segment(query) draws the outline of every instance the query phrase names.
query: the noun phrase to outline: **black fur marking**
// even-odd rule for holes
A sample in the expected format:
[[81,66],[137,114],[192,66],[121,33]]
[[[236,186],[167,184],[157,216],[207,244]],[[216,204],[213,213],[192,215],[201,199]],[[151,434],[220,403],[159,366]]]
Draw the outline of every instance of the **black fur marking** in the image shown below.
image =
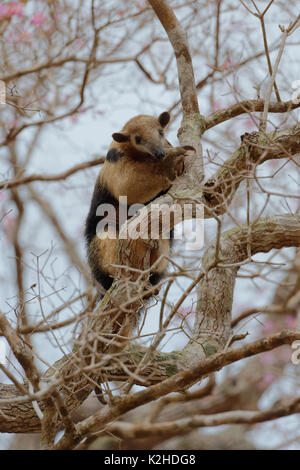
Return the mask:
[[128,142],[130,139],[130,137],[128,133],[124,132],[117,132],[112,134],[113,140],[114,140],[119,143],[121,143]]
[[[98,223],[104,217],[97,216],[96,213],[98,206],[102,204],[107,203],[111,204],[117,207],[118,203],[108,190],[97,181],[94,191],[88,216],[86,220],[85,231],[85,237],[88,248],[96,234],[96,231]],[[113,278],[106,273],[102,270],[100,268],[96,260],[90,259],[90,264],[93,275],[96,280],[102,285],[105,290],[108,290],[111,286],[113,282]]]
[[157,285],[164,276],[164,273],[154,272],[150,274],[149,280],[152,286],[153,284],[153,286]]
[[165,190],[163,190],[159,193],[153,198],[145,203],[145,205],[147,205],[152,202],[159,197],[160,197],[167,193],[169,190],[171,186]]
[[104,186],[97,182],[93,194],[89,212],[88,216],[86,220],[85,231],[85,237],[88,249],[89,262],[94,278],[102,285],[105,290],[108,290],[111,286],[113,282],[113,278],[106,273],[106,272],[102,270],[98,263],[98,260],[92,258],[93,254],[89,258],[89,246],[92,241],[96,235],[97,226],[100,221],[104,216],[97,216],[96,213],[98,206],[102,204],[111,204],[117,208],[118,208],[118,202]]
[[88,246],[96,234],[97,225],[101,219],[101,217],[96,215],[96,212],[99,205],[106,203],[112,204],[116,207],[118,206],[118,202],[111,194],[107,189],[98,182],[95,187],[88,216],[86,220],[85,231],[85,236]]
[[124,154],[118,150],[113,148],[114,149],[109,150],[107,154],[106,158],[109,162],[116,163]]
[[170,247],[172,248],[174,244],[174,228],[172,228],[170,232]]
[[109,290],[112,285],[114,279],[98,267],[96,268],[94,265],[93,273],[97,282],[98,282],[102,285],[105,290]]
[[[85,231],[85,237],[88,248],[96,234],[97,226],[102,217],[96,215],[96,213],[98,206],[104,203],[109,203],[113,205],[117,208],[118,206],[118,202],[104,186],[97,182],[94,191],[88,216],[86,220]],[[111,286],[113,282],[113,277],[109,276],[106,272],[101,269],[97,261],[98,260],[89,259],[90,266],[94,277],[99,284],[101,284],[105,290],[108,290]],[[164,277],[163,273],[152,272],[150,276],[150,284],[155,285]],[[170,245],[172,245],[174,234],[173,230],[171,230],[170,237]],[[165,190],[154,197],[153,200],[169,191]],[[148,203],[152,201],[148,201]]]
[[161,113],[158,119],[160,124],[161,124],[162,127],[165,127],[169,122],[170,118],[170,114],[168,112],[164,112],[162,113]]

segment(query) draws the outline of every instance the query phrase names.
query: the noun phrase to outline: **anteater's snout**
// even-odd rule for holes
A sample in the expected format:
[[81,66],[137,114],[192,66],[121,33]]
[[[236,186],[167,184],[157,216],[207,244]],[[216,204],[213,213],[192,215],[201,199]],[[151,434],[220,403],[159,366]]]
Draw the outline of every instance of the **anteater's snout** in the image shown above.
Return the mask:
[[154,151],[154,155],[156,159],[160,161],[161,160],[165,157],[165,151],[162,147],[161,149],[157,149]]

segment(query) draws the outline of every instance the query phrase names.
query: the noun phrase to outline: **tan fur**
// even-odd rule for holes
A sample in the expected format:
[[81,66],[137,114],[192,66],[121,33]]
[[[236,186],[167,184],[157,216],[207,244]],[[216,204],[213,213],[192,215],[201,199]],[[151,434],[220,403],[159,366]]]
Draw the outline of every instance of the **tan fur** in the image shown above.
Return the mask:
[[[182,147],[174,148],[164,139],[163,128],[167,123],[169,119],[168,113],[163,113],[158,119],[150,116],[140,115],[135,117],[126,123],[120,133],[113,134],[114,139],[108,151],[114,150],[111,158],[106,160],[98,177],[97,185],[106,188],[113,197],[118,201],[121,196],[127,196],[127,205],[138,204],[144,204],[154,199],[159,193],[167,191],[171,186],[178,175],[182,174],[184,154],[187,148]],[[89,262],[93,272],[100,270],[115,278],[116,268],[111,265],[117,264],[118,239],[102,239],[95,236],[90,243],[88,250]],[[163,255],[168,257],[170,252],[170,240],[158,240],[158,247],[152,250],[150,254],[150,264],[152,265]],[[142,239],[134,240],[134,253],[136,261],[135,267],[143,266],[142,260],[147,256],[148,248]],[[167,266],[167,261],[164,257],[154,268],[154,272],[163,273]],[[167,119],[163,119],[163,115],[167,115]],[[132,279],[136,277],[133,273]]]
[[118,239],[100,239],[95,236],[90,245],[88,255],[89,259],[89,263],[92,264],[96,260],[101,260],[101,265],[104,270],[110,275],[114,277],[115,269],[112,265],[116,263],[117,255]]
[[[89,261],[91,265],[96,260],[101,260],[102,269],[115,278],[117,268],[112,265],[117,265],[117,257],[118,239],[100,239],[95,237],[91,243],[89,249]],[[170,247],[169,240],[159,240],[158,248],[152,250],[150,256],[150,262],[152,266],[162,255],[168,257],[170,253]],[[148,249],[143,240],[139,239],[134,241],[135,256],[138,265],[138,260],[143,260],[147,254]],[[159,263],[155,267],[155,272],[163,273],[166,270],[168,262],[166,258],[162,258]]]
[[172,182],[169,178],[169,174],[168,167],[165,160],[161,162],[143,161],[132,161],[132,158],[124,157],[116,164],[106,161],[99,176],[101,184],[105,185],[114,197],[118,200],[120,196],[127,196],[127,201],[128,205],[136,203],[145,203],[152,199],[163,190],[167,190],[171,186]]
[[145,203],[152,199],[160,192],[168,189],[172,183],[170,179],[170,170],[174,165],[174,158],[166,158],[161,161],[156,161],[141,150],[150,150],[150,148],[136,145],[134,139],[137,135],[147,142],[154,146],[163,146],[167,151],[171,146],[159,133],[162,128],[157,119],[150,116],[140,115],[133,118],[124,125],[122,132],[130,135],[130,141],[121,144],[117,142],[113,141],[109,149],[116,149],[123,153],[124,155],[117,164],[106,161],[99,176],[100,182],[106,186],[114,197],[118,200],[119,197],[126,195],[128,199],[128,205],[136,203]]

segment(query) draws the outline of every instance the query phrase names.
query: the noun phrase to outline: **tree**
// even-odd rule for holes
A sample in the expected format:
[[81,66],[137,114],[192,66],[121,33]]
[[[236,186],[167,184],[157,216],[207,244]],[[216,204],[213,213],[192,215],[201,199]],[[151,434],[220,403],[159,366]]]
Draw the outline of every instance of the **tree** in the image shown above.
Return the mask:
[[[295,3],[240,1],[239,7],[226,0],[196,2],[155,0],[117,3],[107,2],[43,2],[44,11],[37,10],[38,1],[23,2],[6,2],[0,8],[0,24],[2,35],[2,80],[6,87],[6,101],[1,110],[1,146],[5,163],[1,185],[4,201],[1,223],[13,275],[3,268],[3,312],[0,317],[0,331],[12,353],[9,364],[0,364],[4,379],[0,387],[1,432],[9,433],[41,433],[42,447],[56,449],[97,448],[248,448],[256,445],[245,435],[251,425],[293,415],[296,429],[300,402],[296,387],[300,330],[296,328],[299,311],[299,260],[300,232],[299,201],[299,169],[300,131],[296,110],[300,105],[293,51],[299,20]],[[133,95],[140,113],[165,100],[173,116],[180,144],[193,147],[185,161],[185,172],[169,193],[154,201],[162,206],[192,204],[194,218],[197,204],[203,205],[207,238],[204,249],[171,257],[172,270],[155,297],[161,312],[156,330],[151,305],[143,301],[149,270],[149,259],[136,260],[135,240],[119,240],[119,265],[135,266],[134,273],[121,269],[118,278],[100,303],[92,286],[84,255],[81,230],[74,234],[74,221],[80,213],[82,227],[95,174],[86,173],[104,162],[99,153],[94,159],[83,146],[84,162],[53,172],[61,159],[53,154],[52,162],[41,161],[53,136],[76,139],[81,120],[98,120],[102,128],[129,103],[126,93]],[[269,42],[267,21],[285,20],[279,31],[281,40]],[[262,411],[258,402],[272,387],[279,395],[277,401]],[[293,358],[291,393],[276,383],[278,377],[284,378]],[[258,304],[246,294],[253,281],[264,291]],[[209,439],[199,431],[202,427],[230,425]],[[281,64],[289,65],[289,99],[283,101],[285,76]],[[42,345],[50,339],[53,343],[57,360],[52,361]],[[101,384],[102,407],[91,393],[97,384]],[[170,353],[162,341],[180,332],[171,343],[176,346]],[[84,208],[79,189],[89,185]],[[64,272],[69,263],[80,272],[80,282],[75,272]],[[7,282],[17,294],[17,298],[8,298]],[[66,213],[62,200],[70,201],[73,212]],[[202,110],[201,101],[215,110],[211,113]],[[147,222],[154,206],[149,204],[144,218]],[[60,241],[60,250],[51,244],[51,236]],[[143,330],[145,319],[151,324],[151,331]],[[240,311],[232,317],[234,300]],[[64,435],[55,441],[58,430],[64,430]],[[260,314],[262,322],[248,321]],[[39,170],[47,165],[53,173]],[[237,37],[242,41],[240,50],[236,46]],[[70,120],[77,130],[69,131]],[[262,436],[260,447],[267,446]],[[270,37],[279,37],[272,29]],[[131,329],[138,322],[137,332]]]

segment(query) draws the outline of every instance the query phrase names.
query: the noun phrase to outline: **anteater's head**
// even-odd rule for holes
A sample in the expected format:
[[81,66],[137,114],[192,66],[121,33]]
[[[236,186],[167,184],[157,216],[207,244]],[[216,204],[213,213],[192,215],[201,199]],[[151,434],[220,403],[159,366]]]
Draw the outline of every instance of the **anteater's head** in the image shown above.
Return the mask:
[[113,133],[113,139],[118,143],[123,144],[124,148],[137,159],[145,157],[160,161],[165,157],[164,142],[164,129],[170,120],[170,116],[168,112],[163,112],[158,118],[150,117],[152,116],[142,115],[136,116],[126,123],[121,132]]

